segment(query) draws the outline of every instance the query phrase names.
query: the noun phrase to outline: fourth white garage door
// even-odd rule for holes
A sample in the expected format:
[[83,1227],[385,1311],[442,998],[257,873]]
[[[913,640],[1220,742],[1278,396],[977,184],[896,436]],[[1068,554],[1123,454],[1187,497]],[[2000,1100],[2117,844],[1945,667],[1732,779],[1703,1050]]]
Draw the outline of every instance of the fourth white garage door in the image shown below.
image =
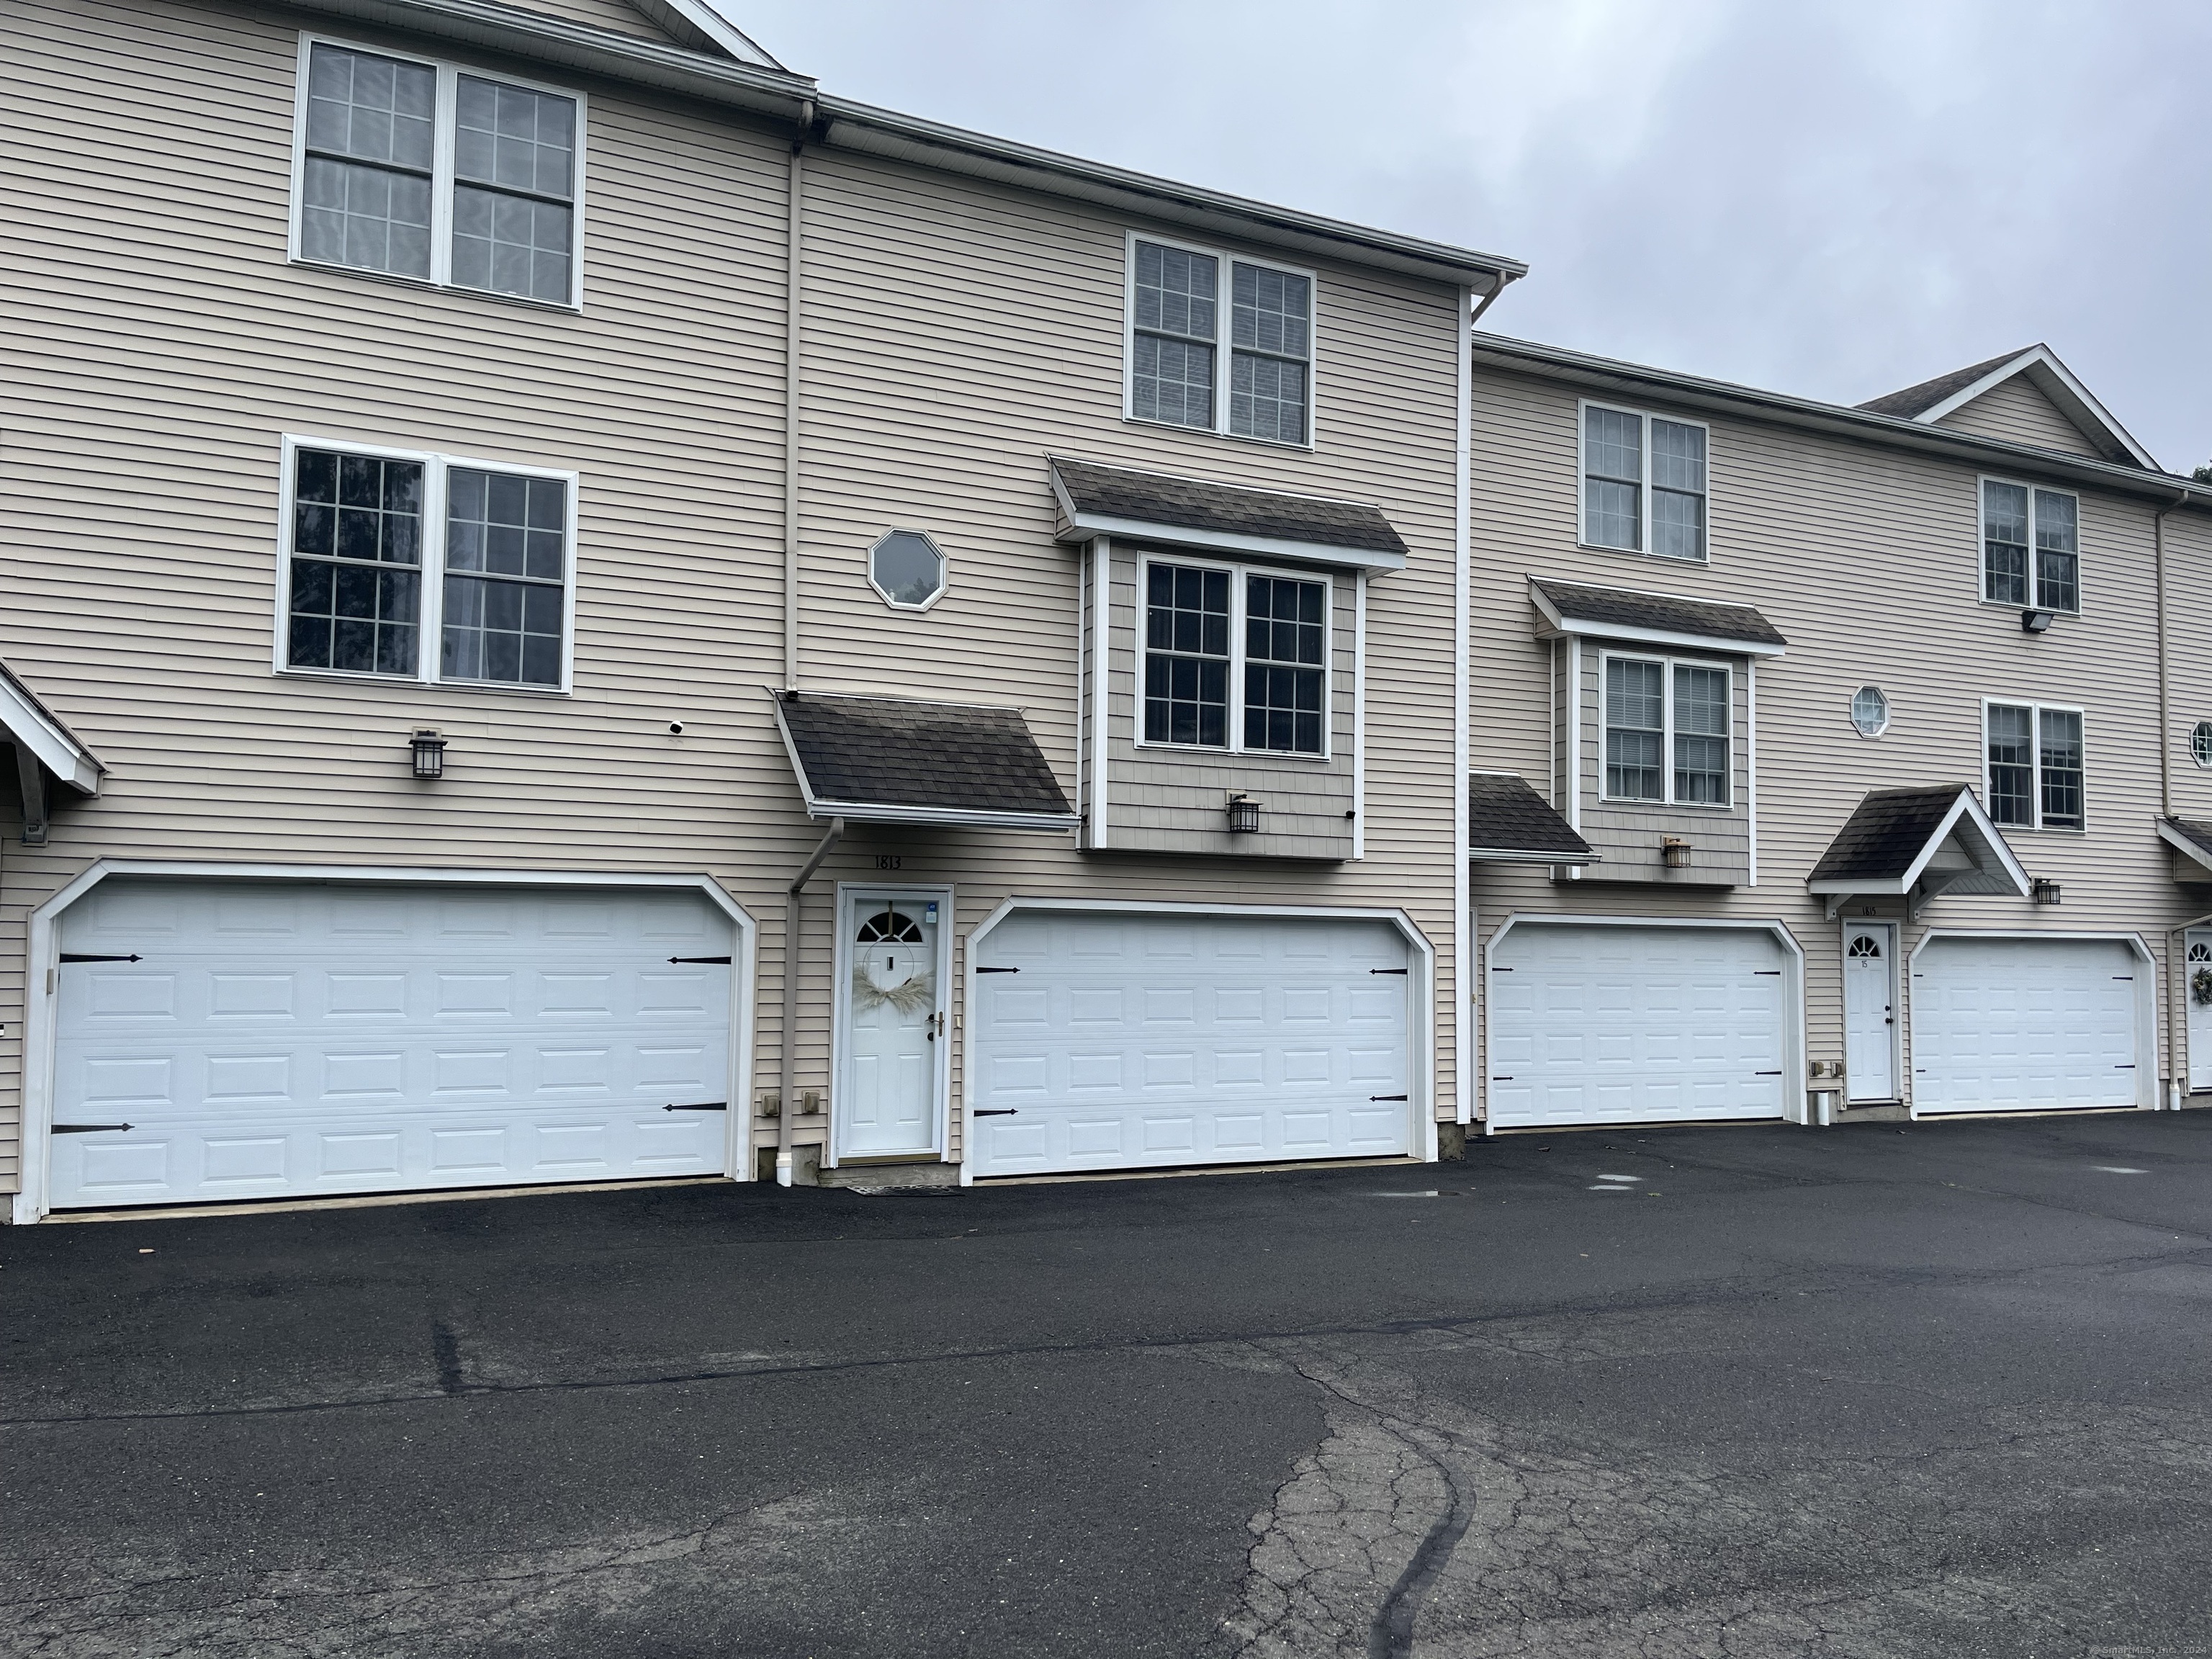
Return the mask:
[[99,885],[61,917],[50,1202],[60,1208],[715,1173],[725,1169],[726,1110],[665,1110],[728,1101],[732,921],[695,892],[115,878]]
[[1925,943],[1913,959],[1911,988],[1913,1104],[1921,1114],[2133,1106],[2140,1100],[2138,1012],[2148,969],[2124,940],[1938,937]]
[[1384,921],[1150,915],[1036,909],[1010,915],[975,947],[975,1022],[968,1057],[975,1081],[969,1164],[975,1176],[1404,1154],[1416,1150],[1410,1012],[1412,952],[1398,929]]
[[1784,1112],[1791,959],[1769,929],[1522,922],[1492,945],[1489,963],[1488,1100],[1490,1122],[1497,1127],[1781,1117]]

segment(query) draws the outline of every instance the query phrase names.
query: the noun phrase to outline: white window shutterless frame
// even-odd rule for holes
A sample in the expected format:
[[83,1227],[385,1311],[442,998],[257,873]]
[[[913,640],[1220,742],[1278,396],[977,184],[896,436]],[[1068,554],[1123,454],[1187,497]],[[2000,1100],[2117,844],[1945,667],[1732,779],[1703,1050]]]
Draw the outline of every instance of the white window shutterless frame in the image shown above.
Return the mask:
[[[1238,565],[1176,554],[1146,555],[1139,557],[1133,645],[1135,691],[1133,734],[1136,747],[1187,752],[1265,755],[1305,762],[1326,762],[1333,758],[1335,684],[1334,580],[1329,573],[1310,573],[1279,568]],[[1225,574],[1229,586],[1228,649],[1225,656],[1208,659],[1226,664],[1225,744],[1182,743],[1146,737],[1147,668],[1151,572],[1156,567]],[[1269,666],[1274,659],[1251,658],[1248,637],[1249,583],[1253,578],[1295,581],[1322,589],[1321,746],[1317,751],[1255,746],[1246,741],[1248,666]]]
[[2086,712],[2082,708],[1987,697],[1983,702],[1984,802],[1994,823],[2001,828],[2079,832],[2086,830]]
[[2081,500],[2075,492],[2047,489],[2021,481],[1984,475],[1978,480],[1978,507],[1980,526],[1980,597],[1982,603],[2012,608],[2041,609],[2070,616],[2081,614]]
[[[1277,446],[1312,449],[1318,443],[1318,276],[1315,271],[1279,262],[1251,258],[1218,248],[1130,231],[1126,237],[1124,343],[1124,419]],[[1141,410],[1139,386],[1140,338],[1155,339],[1177,348],[1194,347],[1212,352],[1210,420],[1196,421]],[[1194,328],[1182,317],[1163,327],[1139,326],[1139,246],[1211,262],[1212,282],[1211,327]],[[1292,365],[1303,370],[1305,393],[1303,435],[1293,438],[1237,428],[1233,400],[1240,394],[1237,363],[1245,363],[1254,380],[1241,394],[1270,404],[1264,380]],[[1304,284],[1304,301],[1303,352],[1287,335],[1288,316],[1279,307],[1280,293],[1242,295],[1240,275]],[[1257,331],[1247,338],[1241,318]]]
[[[1600,651],[1597,716],[1600,728],[1599,799],[1605,804],[1729,811],[1734,808],[1734,676],[1729,665],[1693,659],[1663,657],[1629,652]],[[1615,722],[1612,706],[1615,663],[1626,669],[1656,668],[1658,724],[1644,724],[1642,717]],[[1638,772],[1659,771],[1660,793],[1655,795],[1616,793],[1612,774],[1618,765]],[[1684,774],[1706,777],[1714,771],[1709,748],[1717,744],[1721,799],[1708,801],[1688,798]],[[1648,747],[1625,744],[1621,760],[1615,762],[1613,733],[1617,729],[1630,737],[1657,737],[1656,766],[1644,757]],[[1720,690],[1718,719],[1711,718],[1710,689],[1716,679]],[[1650,688],[1625,687],[1640,702],[1656,695]]]
[[1579,399],[1577,405],[1577,541],[1582,546],[1686,562],[1711,562],[1711,429],[1708,423]]
[[[574,655],[579,472],[288,433],[281,440],[277,572],[271,671],[276,674],[368,683],[419,684],[545,695],[570,692]],[[297,550],[299,456],[305,450],[418,465],[423,473],[413,659],[411,669],[381,672],[293,665],[290,659],[295,558],[315,556]],[[452,564],[447,558],[453,477],[458,472],[560,483],[563,498],[558,683],[549,684],[444,672],[447,576],[478,585],[504,579],[504,573],[480,568],[482,562]],[[453,619],[465,628],[471,620],[457,613]]]
[[[324,270],[420,286],[439,287],[503,301],[574,311],[582,309],[588,105],[584,93],[504,73],[487,73],[348,40],[302,33],[298,51],[288,257],[291,262]],[[426,275],[346,260],[311,257],[304,245],[310,161],[309,107],[314,53],[317,46],[429,73],[434,85],[428,172],[428,254]],[[566,293],[556,297],[458,279],[455,262],[457,131],[464,80],[478,88],[503,88],[566,102],[574,107],[567,191],[568,278]],[[459,179],[462,188],[482,185],[478,195],[497,195],[507,202],[556,201],[559,193],[493,181]],[[391,169],[396,173],[420,173],[411,163]],[[376,165],[377,157],[354,158]]]

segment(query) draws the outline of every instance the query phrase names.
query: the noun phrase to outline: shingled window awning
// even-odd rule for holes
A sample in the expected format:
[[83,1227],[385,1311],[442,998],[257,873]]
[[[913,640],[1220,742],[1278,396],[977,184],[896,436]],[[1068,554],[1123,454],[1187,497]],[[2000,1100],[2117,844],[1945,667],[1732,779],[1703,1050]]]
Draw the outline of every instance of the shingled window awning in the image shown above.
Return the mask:
[[2030,878],[1968,785],[1953,784],[1873,791],[1864,797],[1808,878],[1807,890],[1827,898],[1826,913],[1832,919],[1853,896],[1905,895],[1911,916],[1938,894],[2030,895]]
[[1472,861],[1523,863],[1582,866],[1599,860],[1592,848],[1526,781],[1516,775],[1478,773],[1468,777],[1469,857]]
[[1787,641],[1773,625],[1751,605],[1628,590],[1603,588],[1530,576],[1529,594],[1539,617],[1538,637],[1583,635],[1654,645],[1682,647],[1750,656],[1779,656],[1786,650]]
[[775,712],[810,817],[1064,832],[1080,823],[1018,708],[805,692],[772,692]]
[[1290,494],[1059,457],[1049,458],[1051,483],[1059,508],[1055,538],[1064,543],[1121,538],[1224,555],[1238,555],[1340,568],[1395,571],[1406,566],[1407,545],[1378,506],[1341,499]]

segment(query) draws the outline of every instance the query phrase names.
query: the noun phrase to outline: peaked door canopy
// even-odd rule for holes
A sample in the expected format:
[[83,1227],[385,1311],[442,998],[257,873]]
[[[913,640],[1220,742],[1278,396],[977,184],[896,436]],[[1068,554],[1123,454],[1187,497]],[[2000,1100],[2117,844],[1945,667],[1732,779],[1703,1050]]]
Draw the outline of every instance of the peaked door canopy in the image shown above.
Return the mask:
[[1832,918],[1851,896],[1905,896],[1913,914],[1939,893],[2029,896],[2032,883],[2010,848],[1966,783],[1875,790],[1866,795],[1815,866],[1806,882],[1808,892],[1826,896]]

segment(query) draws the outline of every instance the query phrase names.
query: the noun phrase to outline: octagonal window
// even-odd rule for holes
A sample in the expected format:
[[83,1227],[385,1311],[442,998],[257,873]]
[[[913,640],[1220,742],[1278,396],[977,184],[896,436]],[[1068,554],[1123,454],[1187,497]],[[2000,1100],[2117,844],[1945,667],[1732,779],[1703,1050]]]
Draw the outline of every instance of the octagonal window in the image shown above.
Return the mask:
[[897,609],[926,610],[941,597],[946,587],[945,556],[927,534],[899,529],[884,535],[871,549],[869,568],[870,581],[887,604]]

